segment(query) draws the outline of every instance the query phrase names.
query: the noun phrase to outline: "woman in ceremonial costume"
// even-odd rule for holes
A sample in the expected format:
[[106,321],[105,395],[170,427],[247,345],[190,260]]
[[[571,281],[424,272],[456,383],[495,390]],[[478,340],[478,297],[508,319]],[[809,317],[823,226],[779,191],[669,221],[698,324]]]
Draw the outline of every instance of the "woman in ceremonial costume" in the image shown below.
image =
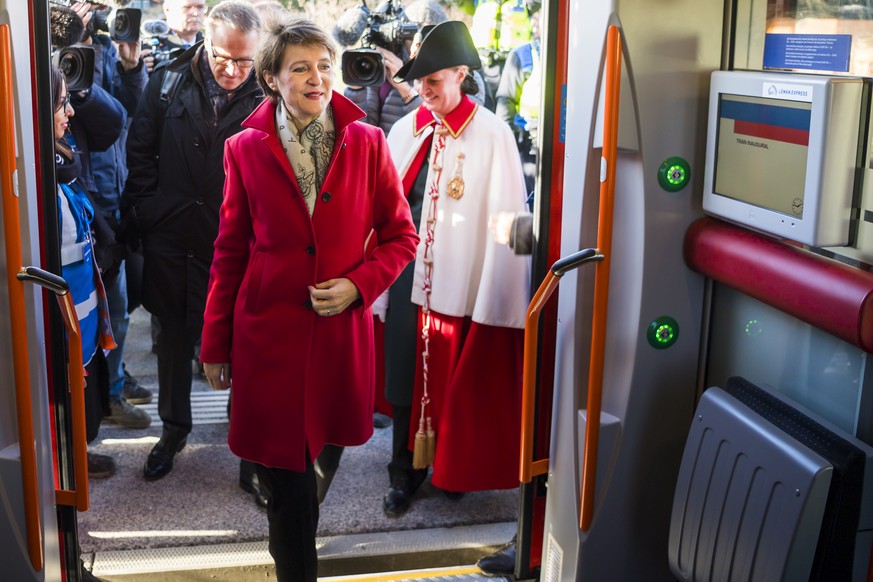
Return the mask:
[[432,458],[416,458],[415,467],[433,464],[432,484],[452,493],[517,487],[518,458],[524,321],[529,298],[530,259],[516,254],[490,237],[488,223],[499,216],[525,211],[525,185],[516,145],[509,126],[467,97],[477,89],[469,72],[482,66],[465,23],[450,20],[435,27],[423,40],[418,54],[399,70],[395,78],[413,82],[423,105],[394,124],[388,142],[408,196],[424,195],[411,301],[421,306],[418,327],[419,356],[416,368],[410,449],[429,433],[436,446]]

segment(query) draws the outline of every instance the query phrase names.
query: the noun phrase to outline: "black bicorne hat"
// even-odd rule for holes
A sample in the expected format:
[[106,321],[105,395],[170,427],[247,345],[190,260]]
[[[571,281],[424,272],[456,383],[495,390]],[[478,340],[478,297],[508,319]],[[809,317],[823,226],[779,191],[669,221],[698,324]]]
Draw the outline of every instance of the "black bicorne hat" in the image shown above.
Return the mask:
[[478,53],[466,24],[460,21],[447,21],[435,26],[422,41],[417,55],[406,63],[394,76],[396,82],[408,82],[426,76],[443,69],[464,65],[474,69],[481,69],[481,63]]

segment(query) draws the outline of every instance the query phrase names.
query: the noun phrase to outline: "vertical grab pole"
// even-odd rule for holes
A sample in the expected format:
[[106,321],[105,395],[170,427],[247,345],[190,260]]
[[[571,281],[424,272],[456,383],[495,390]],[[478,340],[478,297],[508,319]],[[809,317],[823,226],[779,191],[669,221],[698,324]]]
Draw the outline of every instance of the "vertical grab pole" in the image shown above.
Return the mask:
[[589,531],[593,516],[602,400],[602,391],[611,258],[616,167],[619,102],[621,73],[621,38],[618,26],[609,26],[607,35],[604,121],[600,199],[598,223],[598,248],[604,258],[596,267],[594,288],[592,334],[588,385],[587,416],[585,431],[580,508],[580,530]]
[[42,535],[32,406],[24,295],[23,286],[16,280],[16,273],[22,262],[18,200],[14,190],[14,174],[16,170],[12,73],[11,37],[8,23],[0,26],[0,189],[2,196],[7,275],[10,309],[10,326],[12,334],[13,367],[15,382],[18,435],[20,452],[28,553],[33,568],[38,571],[43,569]]

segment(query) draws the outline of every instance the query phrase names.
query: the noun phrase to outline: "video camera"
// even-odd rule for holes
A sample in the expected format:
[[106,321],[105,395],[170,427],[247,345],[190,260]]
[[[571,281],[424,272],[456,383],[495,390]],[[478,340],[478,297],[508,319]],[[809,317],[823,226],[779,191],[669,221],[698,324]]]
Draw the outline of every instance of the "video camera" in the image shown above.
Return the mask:
[[64,75],[68,92],[84,91],[90,89],[93,84],[95,61],[94,49],[86,45],[74,45],[59,49],[53,53],[52,58],[53,65]]
[[365,20],[361,37],[363,48],[344,51],[342,56],[341,69],[344,83],[351,86],[368,86],[379,85],[384,82],[384,64],[383,57],[375,47],[382,47],[401,57],[405,41],[413,39],[418,30],[418,25],[408,20],[398,0],[388,0],[385,11],[371,12],[363,2],[357,9]]
[[[86,29],[86,33],[95,34],[100,31],[108,32],[112,40],[121,43],[138,42],[140,34],[140,25],[142,18],[142,13],[140,9],[130,8],[119,8],[113,11],[111,7],[107,7],[101,10],[94,10]],[[49,0],[54,4],[72,9],[79,0]]]
[[172,44],[169,40],[171,30],[165,20],[156,19],[154,20],[148,20],[142,23],[142,32],[144,39],[141,46],[145,50],[150,50],[155,62],[155,66],[165,61],[172,60],[181,54],[185,49]]

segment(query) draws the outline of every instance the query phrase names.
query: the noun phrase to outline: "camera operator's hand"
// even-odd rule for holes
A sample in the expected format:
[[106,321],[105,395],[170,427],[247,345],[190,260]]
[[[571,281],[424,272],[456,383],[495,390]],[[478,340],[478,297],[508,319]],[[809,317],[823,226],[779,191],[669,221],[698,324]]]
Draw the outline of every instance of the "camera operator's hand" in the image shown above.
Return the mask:
[[393,78],[396,73],[403,65],[402,60],[392,52],[386,49],[377,46],[377,50],[382,54],[384,63],[385,65],[387,78],[394,87],[400,89],[399,85],[408,85],[408,83],[395,83]]
[[90,21],[93,15],[92,7],[90,2],[77,2],[73,7],[74,12],[81,18],[86,29],[87,30]]
[[130,71],[138,66],[142,51],[140,43],[138,42],[130,42],[116,43],[116,47],[120,62],[125,71]]
[[395,82],[394,76],[403,65],[402,60],[392,52],[377,46],[377,50],[382,54],[385,65],[387,81],[399,92],[400,96],[404,99],[404,104],[407,100],[407,96],[414,91],[412,87],[408,82]]
[[154,50],[150,49],[142,49],[141,52],[141,57],[149,75],[154,71],[155,65],[155,59],[152,55]]

